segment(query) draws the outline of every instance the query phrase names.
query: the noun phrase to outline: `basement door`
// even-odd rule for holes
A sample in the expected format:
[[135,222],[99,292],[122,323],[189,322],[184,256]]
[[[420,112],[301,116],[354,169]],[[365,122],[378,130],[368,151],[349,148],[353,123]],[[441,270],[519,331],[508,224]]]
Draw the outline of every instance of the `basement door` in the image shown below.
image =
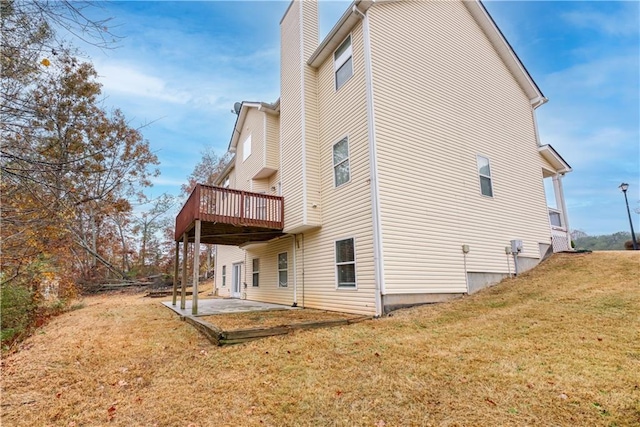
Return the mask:
[[232,265],[232,277],[231,298],[241,298],[241,269],[242,263],[237,263]]

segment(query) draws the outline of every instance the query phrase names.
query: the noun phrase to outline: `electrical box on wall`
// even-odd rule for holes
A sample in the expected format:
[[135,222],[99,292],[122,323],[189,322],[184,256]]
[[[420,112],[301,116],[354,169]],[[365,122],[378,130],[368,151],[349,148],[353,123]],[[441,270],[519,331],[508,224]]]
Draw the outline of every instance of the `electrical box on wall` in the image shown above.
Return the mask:
[[514,253],[519,253],[523,251],[523,245],[522,240],[512,240],[510,241],[511,245],[511,252]]

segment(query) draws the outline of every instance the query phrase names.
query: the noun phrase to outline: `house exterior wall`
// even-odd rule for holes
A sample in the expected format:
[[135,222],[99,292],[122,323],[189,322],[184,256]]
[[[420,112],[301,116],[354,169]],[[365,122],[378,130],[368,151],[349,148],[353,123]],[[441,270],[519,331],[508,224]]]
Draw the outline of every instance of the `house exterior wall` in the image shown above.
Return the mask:
[[[266,129],[265,122],[265,113],[259,111],[255,108],[249,108],[248,112],[239,135],[235,159],[236,183],[234,188],[247,191],[252,191],[253,186],[252,179],[257,172],[262,169],[265,163],[265,133]],[[244,161],[244,143],[249,136],[251,137],[251,153]]]
[[[243,250],[234,246],[216,245],[216,250],[214,278],[215,287],[219,296],[230,297],[231,295],[232,265],[235,263],[244,263],[245,259],[245,255]],[[226,279],[223,287],[222,275],[223,271],[222,266],[226,266]],[[246,277],[243,264],[241,281],[245,281]]]
[[[385,292],[391,294],[424,292],[435,293],[459,293],[467,291],[462,244],[471,246],[466,262],[468,272],[506,273],[508,268],[504,249],[513,238],[524,241],[524,257],[539,258],[539,243],[549,243],[549,229],[540,162],[530,101],[461,2],[390,2],[376,5],[369,10],[373,90],[379,184]],[[493,189],[493,198],[481,195],[476,160],[477,154],[490,158]]]
[[[312,54],[318,43],[318,10],[316,1],[295,1],[290,6],[281,23],[281,66],[280,163],[283,195],[287,201],[285,212],[285,232],[298,232],[320,226],[321,207],[317,204],[320,196],[318,160],[316,80],[315,71],[305,64],[305,59]],[[310,208],[315,203],[317,208]]]

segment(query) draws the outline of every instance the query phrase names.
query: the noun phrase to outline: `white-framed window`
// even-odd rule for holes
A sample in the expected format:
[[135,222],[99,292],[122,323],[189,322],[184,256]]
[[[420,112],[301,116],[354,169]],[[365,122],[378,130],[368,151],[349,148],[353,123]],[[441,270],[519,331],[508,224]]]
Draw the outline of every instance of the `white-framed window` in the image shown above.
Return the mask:
[[230,178],[228,174],[225,178],[224,178],[222,187],[225,188],[229,188],[230,184]]
[[223,265],[222,268],[222,285],[220,286],[225,287],[226,285],[226,265]]
[[356,289],[356,278],[355,251],[354,238],[349,238],[347,239],[339,240],[335,242],[336,272],[337,288]]
[[254,258],[252,261],[252,286],[255,287],[259,287],[259,266],[260,262],[259,258]]
[[486,157],[477,154],[477,165],[479,177],[481,193],[483,196],[493,197],[492,182],[490,160]]
[[335,188],[341,185],[350,181],[349,147],[348,141],[348,137],[345,137],[333,145],[333,157],[334,179]]
[[243,163],[251,154],[252,142],[251,133],[245,140],[243,143]]
[[338,48],[334,53],[334,66],[336,90],[339,90],[353,74],[353,60],[351,39],[351,35],[349,35]]
[[278,254],[278,287],[288,287],[288,254],[289,253],[286,252]]

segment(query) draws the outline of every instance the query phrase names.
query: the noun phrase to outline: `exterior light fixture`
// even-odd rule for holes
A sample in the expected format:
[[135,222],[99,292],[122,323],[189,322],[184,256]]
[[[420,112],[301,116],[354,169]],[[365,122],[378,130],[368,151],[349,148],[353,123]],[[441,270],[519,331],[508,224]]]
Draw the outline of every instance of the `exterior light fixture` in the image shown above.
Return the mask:
[[632,217],[631,216],[628,202],[627,193],[627,192],[629,185],[628,183],[621,183],[619,187],[618,188],[623,192],[625,199],[626,206],[630,225],[633,250],[638,250],[638,245],[633,227]]

